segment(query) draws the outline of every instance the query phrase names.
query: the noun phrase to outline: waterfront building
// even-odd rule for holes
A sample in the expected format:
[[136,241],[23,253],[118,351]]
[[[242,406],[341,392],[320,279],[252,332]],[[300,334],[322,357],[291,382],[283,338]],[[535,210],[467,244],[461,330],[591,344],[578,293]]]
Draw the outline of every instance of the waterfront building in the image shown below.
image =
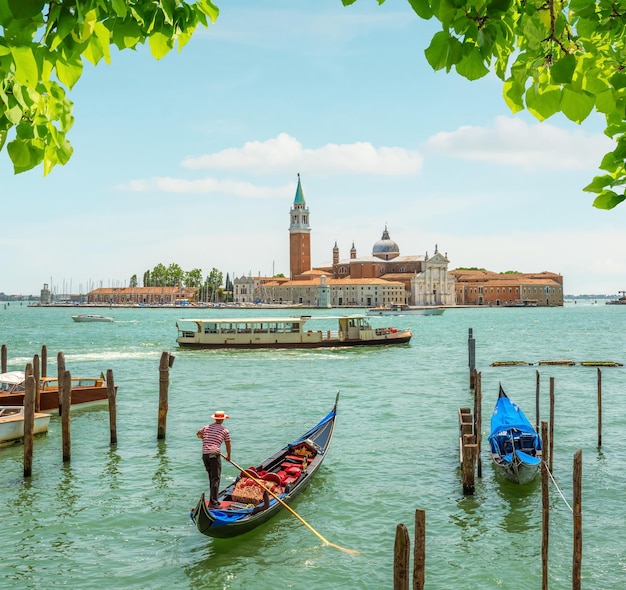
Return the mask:
[[112,304],[135,305],[181,305],[196,302],[199,288],[193,287],[185,287],[181,285],[174,287],[132,287],[98,288],[91,291],[88,295],[88,303],[100,305]]
[[471,269],[457,269],[450,272],[456,277],[456,299],[458,305],[518,306],[563,306],[563,279],[562,275],[545,271],[538,273],[497,273],[485,270]]

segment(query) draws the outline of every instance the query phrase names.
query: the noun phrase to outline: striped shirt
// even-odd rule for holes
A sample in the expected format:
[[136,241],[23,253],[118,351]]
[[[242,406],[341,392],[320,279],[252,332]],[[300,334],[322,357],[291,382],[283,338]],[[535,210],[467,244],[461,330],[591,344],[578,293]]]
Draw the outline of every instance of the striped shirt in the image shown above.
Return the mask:
[[202,454],[215,453],[219,453],[222,442],[231,440],[229,432],[222,424],[213,423],[206,426],[201,429],[203,442],[202,449]]

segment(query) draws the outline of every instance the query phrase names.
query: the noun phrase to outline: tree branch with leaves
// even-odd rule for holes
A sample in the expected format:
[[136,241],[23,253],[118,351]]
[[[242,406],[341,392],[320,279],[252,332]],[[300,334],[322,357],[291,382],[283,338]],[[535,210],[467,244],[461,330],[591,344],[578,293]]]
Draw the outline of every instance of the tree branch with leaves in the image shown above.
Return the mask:
[[[153,56],[159,60],[177,45],[180,52],[198,26],[216,22],[219,9],[209,0],[184,1],[176,0],[0,0],[0,151],[5,145],[16,174],[43,164],[44,176],[57,165],[67,163],[73,151],[67,135],[73,124],[73,105],[67,95],[81,77],[84,59],[96,66],[101,60],[110,63],[110,48],[133,49],[147,41]],[[6,144],[10,131],[13,138]]]

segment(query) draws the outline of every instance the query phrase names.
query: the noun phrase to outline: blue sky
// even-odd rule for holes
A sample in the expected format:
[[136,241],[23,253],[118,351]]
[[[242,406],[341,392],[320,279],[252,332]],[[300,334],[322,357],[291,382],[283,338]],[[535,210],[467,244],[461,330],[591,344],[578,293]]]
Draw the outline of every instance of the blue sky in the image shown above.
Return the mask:
[[626,288],[626,205],[607,212],[592,208],[593,195],[581,191],[597,172],[598,162],[611,145],[603,133],[603,120],[594,115],[580,127],[558,115],[541,124],[527,113],[512,115],[502,97],[502,82],[492,75],[471,84],[454,73],[432,72],[423,53],[436,29],[436,23],[421,21],[404,1],[361,0],[347,8],[338,0],[217,3],[222,11],[214,27],[199,29],[189,45],[157,62],[145,48],[112,54],[112,64],[86,65],[82,78],[71,92],[76,120],[69,137],[75,151],[71,161],[44,178],[40,168],[14,177],[6,151],[0,152],[0,190],[4,223],[0,238],[1,266],[0,293],[37,294],[44,283],[51,283],[56,291],[84,292],[95,286],[122,286],[159,263],[208,272],[214,267],[229,275],[288,273],[288,226],[298,172],[310,212],[312,264],[329,263],[335,241],[346,258],[353,241],[359,255],[367,255],[386,227],[404,255],[446,252],[452,268],[473,266],[495,271],[556,272],[564,276],[564,293],[613,293]]

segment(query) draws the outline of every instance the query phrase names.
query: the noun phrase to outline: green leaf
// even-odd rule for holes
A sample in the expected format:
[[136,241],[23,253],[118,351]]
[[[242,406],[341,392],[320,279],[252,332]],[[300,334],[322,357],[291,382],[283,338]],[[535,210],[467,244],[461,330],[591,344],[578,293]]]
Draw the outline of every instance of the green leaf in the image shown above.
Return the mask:
[[474,47],[469,54],[462,59],[456,66],[457,72],[469,80],[476,80],[486,75],[489,71],[483,60],[483,59],[477,47]]
[[570,54],[567,54],[553,64],[550,69],[551,77],[554,84],[568,84],[572,82],[573,75],[577,64],[575,56]]
[[622,73],[615,73],[610,79],[612,86],[616,89],[621,89],[626,88],[626,75]]
[[15,65],[15,79],[22,84],[35,88],[39,79],[39,69],[31,47],[24,46],[11,47],[11,51]]
[[125,18],[128,12],[126,2],[123,0],[112,0],[112,5],[113,9],[117,15],[122,18]]
[[529,111],[538,119],[542,121],[552,116],[560,110],[561,92],[560,88],[555,88],[545,91],[537,91],[534,86],[529,88],[526,94],[526,104]]
[[594,177],[593,181],[584,188],[583,191],[588,192],[599,193],[603,191],[607,186],[611,186],[614,178],[610,175],[602,175]]
[[596,197],[593,203],[593,206],[599,209],[609,210],[615,207],[621,203],[626,199],[626,195],[619,195],[612,191],[602,191],[602,193]]
[[[610,173],[615,173],[623,164],[623,159],[618,159],[615,152],[611,151],[603,156],[599,168]],[[606,178],[606,175],[601,177],[596,177],[594,181],[600,178]],[[612,182],[612,176],[607,178],[611,178]],[[602,185],[603,187],[606,185]]]
[[440,70],[446,67],[448,61],[449,49],[449,34],[443,31],[439,31],[434,35],[428,48],[424,51],[426,59],[433,69],[436,71]]
[[151,52],[154,58],[158,60],[165,56],[173,47],[173,42],[170,36],[168,36],[160,32],[154,32],[149,38],[149,44]]
[[42,160],[43,154],[42,150],[37,150],[31,143],[15,139],[7,144],[7,151],[13,163],[15,174],[20,173],[31,169],[38,165]]
[[161,0],[160,4],[164,15],[165,16],[164,21],[169,25],[173,24],[174,13],[176,8],[175,0]]
[[58,77],[61,82],[71,89],[80,78],[83,68],[82,60],[78,57],[70,60],[66,60],[60,55],[55,64],[55,70]]
[[[219,14],[219,8],[209,0],[199,0],[196,4],[203,14],[209,17],[212,23],[215,24]],[[382,4],[381,0],[379,0],[379,4]],[[349,2],[350,5],[353,2]]]
[[581,123],[590,113],[593,108],[595,101],[594,97],[585,92],[574,92],[568,88],[564,88],[561,101],[561,109],[564,115],[569,119],[577,123]]
[[45,0],[8,0],[8,8],[16,19],[30,19],[41,13],[45,4]]
[[504,82],[503,89],[503,95],[506,103],[512,112],[516,113],[524,109],[523,94],[524,96],[524,86],[520,84],[514,78],[510,78]]
[[415,13],[422,19],[428,20],[433,17],[433,12],[428,0],[408,0]]
[[21,121],[23,113],[22,109],[18,103],[14,98],[12,101],[13,103],[11,106],[6,108],[3,113],[6,118],[14,125],[16,125]]

